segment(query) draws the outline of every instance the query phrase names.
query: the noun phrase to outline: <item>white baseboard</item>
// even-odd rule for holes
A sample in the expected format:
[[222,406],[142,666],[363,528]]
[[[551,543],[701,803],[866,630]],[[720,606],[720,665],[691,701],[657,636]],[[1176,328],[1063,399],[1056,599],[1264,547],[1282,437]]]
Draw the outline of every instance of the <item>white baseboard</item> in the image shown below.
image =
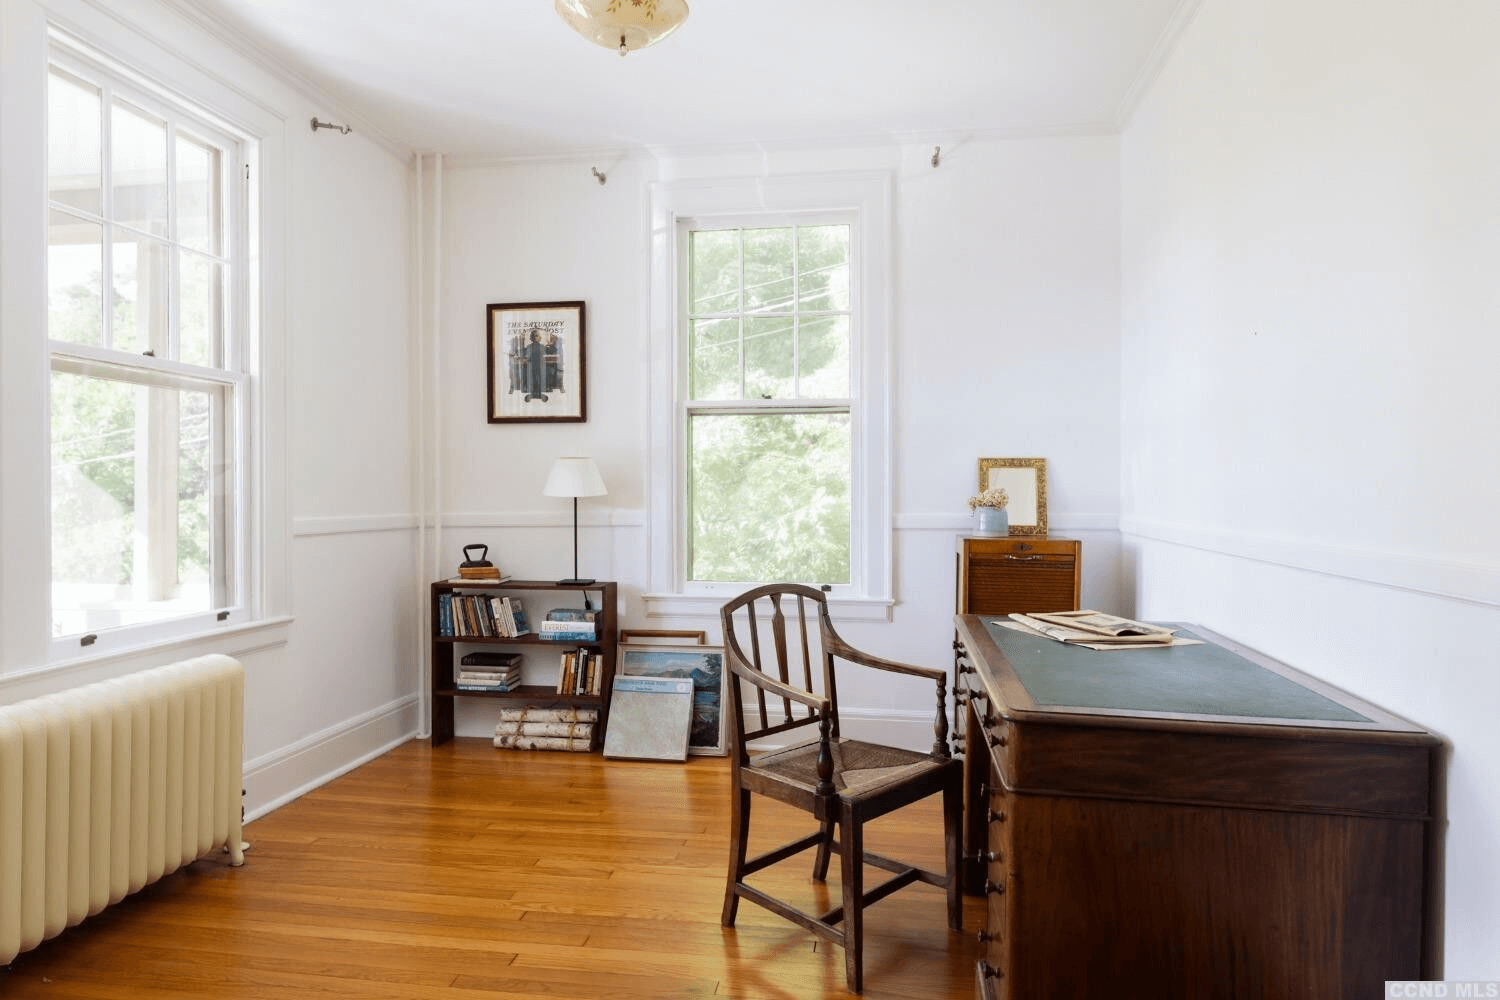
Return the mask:
[[247,762],[244,769],[246,793],[246,822],[252,821],[415,737],[419,723],[419,699],[414,695],[394,701],[337,726],[326,729],[289,746]]

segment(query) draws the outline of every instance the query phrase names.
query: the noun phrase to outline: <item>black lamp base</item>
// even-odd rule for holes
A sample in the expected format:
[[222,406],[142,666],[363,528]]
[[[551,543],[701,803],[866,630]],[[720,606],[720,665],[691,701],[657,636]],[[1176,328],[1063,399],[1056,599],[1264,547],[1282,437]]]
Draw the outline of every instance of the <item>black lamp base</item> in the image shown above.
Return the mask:
[[592,578],[587,579],[573,578],[557,580],[556,584],[560,586],[575,586],[592,584],[597,581]]

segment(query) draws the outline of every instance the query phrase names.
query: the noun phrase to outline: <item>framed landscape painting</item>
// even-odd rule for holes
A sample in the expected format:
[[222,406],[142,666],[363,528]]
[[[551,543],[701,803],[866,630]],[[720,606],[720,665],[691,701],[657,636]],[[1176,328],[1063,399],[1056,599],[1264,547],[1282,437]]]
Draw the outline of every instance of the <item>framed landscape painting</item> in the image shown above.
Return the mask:
[[487,308],[488,423],[579,422],[586,421],[585,304],[581,301],[535,303],[489,304]]
[[617,675],[683,678],[693,679],[693,713],[688,752],[693,755],[723,755],[726,751],[725,721],[723,713],[726,674],[722,647],[695,645],[675,646],[625,643],[619,646]]

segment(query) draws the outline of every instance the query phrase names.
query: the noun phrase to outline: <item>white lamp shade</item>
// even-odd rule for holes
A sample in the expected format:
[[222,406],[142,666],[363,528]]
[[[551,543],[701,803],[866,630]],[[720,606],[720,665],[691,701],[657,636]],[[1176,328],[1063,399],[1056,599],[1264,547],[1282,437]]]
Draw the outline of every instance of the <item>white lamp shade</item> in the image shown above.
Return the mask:
[[613,4],[608,0],[555,0],[555,8],[558,14],[582,36],[602,46],[619,51],[621,55],[653,44],[674,31],[686,18],[689,12],[686,0],[622,0]]
[[607,491],[594,461],[589,457],[559,457],[555,462],[544,486],[543,495],[555,497],[585,497],[605,495]]

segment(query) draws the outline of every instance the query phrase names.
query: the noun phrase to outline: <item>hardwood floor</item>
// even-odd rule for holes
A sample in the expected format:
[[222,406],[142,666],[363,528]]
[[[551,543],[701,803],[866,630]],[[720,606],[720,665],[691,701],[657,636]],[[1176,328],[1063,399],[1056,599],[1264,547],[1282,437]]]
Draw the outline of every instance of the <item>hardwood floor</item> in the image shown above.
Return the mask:
[[[735,998],[766,1000],[845,997],[842,952],[757,906],[741,903],[736,929],[719,927],[728,845],[728,770],[725,758],[693,758],[684,765],[606,761],[597,755],[496,750],[486,740],[460,739],[433,750],[424,740],[409,743],[247,826],[248,862],[238,870],[217,859],[199,861],[18,958],[0,973],[0,998],[76,1000],[279,1000],[285,998],[420,1000]],[[904,889],[866,911],[865,998],[971,998],[983,901],[968,899],[963,935],[947,931],[941,891],[921,885]],[[941,867],[940,801],[935,797],[867,827],[867,848]],[[837,900],[837,865],[824,886],[812,884],[809,852],[761,874],[759,884],[796,902]],[[752,853],[811,830],[804,815],[758,798],[752,823]]]

